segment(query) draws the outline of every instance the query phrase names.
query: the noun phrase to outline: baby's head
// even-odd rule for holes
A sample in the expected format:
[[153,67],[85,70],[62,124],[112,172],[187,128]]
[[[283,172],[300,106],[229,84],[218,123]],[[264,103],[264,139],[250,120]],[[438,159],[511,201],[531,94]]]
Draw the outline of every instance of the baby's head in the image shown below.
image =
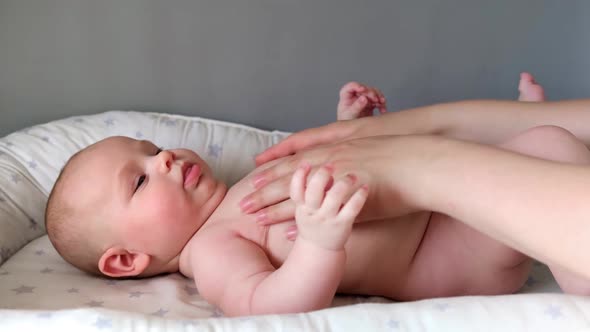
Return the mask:
[[204,223],[225,196],[226,184],[215,179],[210,168],[195,152],[186,149],[162,150],[148,141],[140,141],[125,137],[117,136],[108,138],[91,145],[72,156],[62,170],[53,188],[48,200],[45,217],[47,233],[52,243],[62,257],[75,266],[87,272],[115,277],[147,276],[177,271],[180,252],[191,237]]

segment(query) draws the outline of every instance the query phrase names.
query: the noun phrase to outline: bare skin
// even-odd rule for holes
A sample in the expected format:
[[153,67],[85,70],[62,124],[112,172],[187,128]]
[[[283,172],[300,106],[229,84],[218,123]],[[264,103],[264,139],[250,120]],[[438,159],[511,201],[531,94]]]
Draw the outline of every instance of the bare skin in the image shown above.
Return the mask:
[[[495,149],[478,149],[477,145],[430,136],[373,137],[313,150],[307,156],[311,162],[288,174],[287,193],[293,203],[290,217],[295,216],[298,232],[295,242],[284,236],[292,230],[293,222],[274,224],[269,216],[242,214],[257,207],[241,199],[251,191],[251,183],[260,183],[260,176],[286,164],[281,159],[260,167],[228,190],[215,178],[207,165],[193,151],[181,149],[163,151],[148,142],[116,137],[97,144],[85,157],[84,179],[73,198],[87,194],[92,187],[107,204],[102,234],[104,252],[99,262],[100,271],[114,278],[178,271],[193,278],[203,297],[230,315],[296,312],[320,309],[329,306],[335,293],[378,295],[403,300],[455,295],[511,293],[522,285],[530,268],[529,256],[552,259],[547,252],[561,259],[572,253],[549,242],[549,250],[518,230],[519,210],[513,215],[500,214],[513,201],[501,199],[506,195],[484,196],[490,192],[466,184],[466,180],[456,175],[477,172],[475,177],[484,185],[501,180],[527,191],[525,197],[532,197],[540,191],[517,184],[528,176],[539,177],[528,172],[493,180],[494,168],[483,170],[469,166],[484,160],[498,160],[516,170],[551,165],[545,158],[577,164],[590,162],[587,149],[572,135],[552,127],[538,127],[507,139]],[[355,98],[366,97],[369,103],[355,110],[364,112],[384,105],[379,91],[368,87],[364,92],[352,94]],[[493,201],[499,208],[483,213],[479,205]],[[495,219],[507,224],[504,230],[493,229]],[[514,235],[524,237],[523,242],[514,244]],[[549,179],[562,183],[555,172]],[[560,272],[571,278],[569,270],[554,270]],[[541,140],[545,149],[535,149]],[[532,155],[543,159],[527,158],[523,155]],[[483,166],[495,165],[484,161]],[[392,162],[391,155],[399,157]],[[454,161],[462,158],[457,166]]]
[[[581,262],[586,259],[582,253],[562,244],[562,240],[575,240],[585,233],[584,221],[576,213],[579,187],[574,182],[584,181],[583,168],[570,169],[567,164],[587,164],[589,160],[587,146],[589,131],[579,123],[586,115],[587,100],[555,103],[523,103],[488,101],[461,102],[440,105],[386,115],[387,119],[376,122],[369,119],[335,124],[298,133],[260,155],[256,161],[261,162],[319,144],[353,138],[391,133],[418,133],[439,134],[487,143],[500,142],[498,147],[543,159],[554,160],[565,164],[550,164],[522,158],[518,155],[498,153],[492,149],[439,139],[453,157],[449,159],[436,154],[430,157],[425,145],[410,142],[425,141],[419,137],[406,139],[418,149],[426,149],[417,157],[425,163],[411,164],[412,172],[401,178],[394,176],[395,184],[387,181],[414,150],[405,150],[404,155],[397,163],[390,156],[399,156],[392,147],[402,138],[388,137],[367,141],[390,142],[391,148],[376,146],[369,149],[391,151],[380,157],[378,152],[367,154],[358,148],[363,140],[338,143],[326,148],[315,148],[288,158],[289,162],[270,167],[258,174],[252,184],[259,190],[246,196],[243,202],[253,202],[245,212],[263,211],[274,223],[289,214],[287,204],[272,205],[273,201],[280,200],[279,189],[283,184],[283,177],[297,160],[312,162],[338,162],[348,170],[365,168],[372,177],[381,174],[381,182],[387,182],[378,192],[394,192],[399,199],[389,204],[388,215],[401,215],[415,210],[419,206],[441,212],[433,214],[426,236],[416,258],[420,260],[420,253],[429,252],[423,260],[424,269],[435,266],[449,257],[466,262],[466,266],[474,266],[465,253],[476,253],[470,258],[495,257],[508,266],[525,270],[530,261],[521,252],[548,263],[562,289],[568,293],[588,294],[590,273]],[[520,101],[542,102],[543,90],[528,73],[523,73],[519,85]],[[567,188],[568,205],[552,204],[549,211],[543,206],[545,214],[536,213],[530,202],[544,201],[544,192],[552,192],[556,187]],[[364,155],[357,161],[373,159],[389,167],[370,170],[367,164],[350,164],[355,158],[345,154],[355,150]],[[561,127],[541,126],[516,134],[518,129],[540,124],[559,124],[579,134],[583,141]],[[433,169],[427,166],[442,158],[452,168]],[[555,228],[554,213],[559,213],[559,220],[569,221],[558,232]],[[418,185],[422,168],[428,168],[429,182]],[[406,179],[412,179],[422,192],[404,186]],[[361,220],[375,214],[375,205],[359,216]],[[496,168],[505,169],[505,174],[483,173]],[[321,150],[333,151],[330,158],[321,157]],[[567,238],[556,238],[554,234],[570,231]],[[461,250],[453,252],[454,243],[465,243]],[[467,175],[480,184],[472,188],[472,181],[463,181]],[[517,204],[505,200],[502,196],[516,198]],[[535,232],[524,232],[525,227],[533,227]],[[502,143],[502,134],[512,138]],[[481,205],[491,199],[494,205]],[[439,118],[430,110],[438,110]],[[443,182],[450,186],[446,191]],[[374,200],[369,197],[368,206]]]

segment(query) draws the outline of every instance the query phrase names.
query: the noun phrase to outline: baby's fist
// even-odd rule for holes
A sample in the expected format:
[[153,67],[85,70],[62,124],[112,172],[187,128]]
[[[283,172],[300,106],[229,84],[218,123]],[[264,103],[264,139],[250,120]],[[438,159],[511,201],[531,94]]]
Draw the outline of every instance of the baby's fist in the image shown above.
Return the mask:
[[349,175],[335,181],[332,175],[332,167],[325,166],[320,168],[307,180],[310,170],[310,166],[303,166],[298,169],[292,177],[290,193],[292,199],[296,205],[295,217],[298,231],[298,237],[310,242],[322,248],[330,250],[342,250],[351,233],[353,224],[365,203],[368,195],[368,190],[367,186],[356,187],[354,176]]
[[385,98],[379,89],[371,87],[355,82],[349,82],[342,87],[339,93],[339,101],[337,109],[337,120],[349,120],[373,115],[373,111],[376,107],[381,114],[386,113],[387,109]]

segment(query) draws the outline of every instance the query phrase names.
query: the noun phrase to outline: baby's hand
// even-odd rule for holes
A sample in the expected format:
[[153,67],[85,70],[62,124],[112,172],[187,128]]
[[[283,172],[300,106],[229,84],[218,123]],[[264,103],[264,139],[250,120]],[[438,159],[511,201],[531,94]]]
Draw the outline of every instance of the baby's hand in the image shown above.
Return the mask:
[[339,93],[339,97],[340,97],[337,109],[337,120],[349,120],[363,117],[372,116],[374,108],[378,108],[380,113],[382,114],[387,112],[385,97],[383,95],[378,89],[355,82],[349,82],[342,87]]
[[292,178],[290,190],[290,195],[296,206],[295,217],[298,230],[298,237],[308,241],[322,248],[330,250],[342,250],[351,233],[352,227],[368,196],[368,189],[365,184],[359,188],[355,186],[355,176],[349,175],[334,182],[332,175],[332,168],[328,166],[321,167],[310,179],[308,184],[307,179],[311,166],[305,165],[296,170]]

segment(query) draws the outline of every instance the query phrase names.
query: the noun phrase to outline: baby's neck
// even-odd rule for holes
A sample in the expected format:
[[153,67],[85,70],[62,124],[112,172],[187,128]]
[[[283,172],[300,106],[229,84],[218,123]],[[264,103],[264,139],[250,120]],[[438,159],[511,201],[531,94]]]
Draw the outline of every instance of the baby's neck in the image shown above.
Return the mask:
[[222,203],[227,195],[228,191],[227,185],[220,183],[216,191],[211,198],[203,208],[208,212],[201,216],[202,222],[185,245],[177,257],[177,271],[188,277],[192,278],[192,271],[189,258],[190,254],[190,249],[189,249],[191,241],[201,230],[210,224],[215,219],[213,217],[222,205]]

